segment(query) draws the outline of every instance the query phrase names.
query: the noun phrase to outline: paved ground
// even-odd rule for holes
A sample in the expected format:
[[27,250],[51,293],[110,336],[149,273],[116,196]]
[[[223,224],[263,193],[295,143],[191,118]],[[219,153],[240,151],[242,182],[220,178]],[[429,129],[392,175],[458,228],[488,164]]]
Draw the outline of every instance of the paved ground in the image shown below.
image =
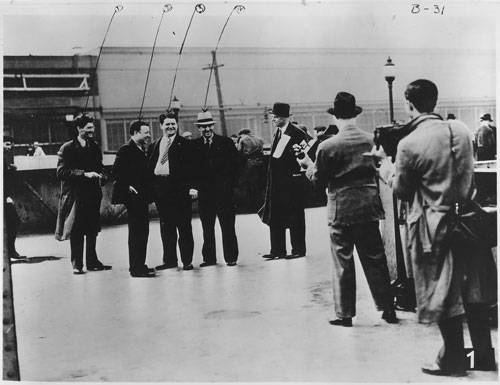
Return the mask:
[[[240,248],[239,266],[229,267],[224,264],[200,269],[201,225],[198,219],[193,220],[195,240],[194,271],[165,270],[153,279],[131,278],[128,273],[127,226],[104,228],[98,239],[98,254],[102,261],[113,265],[113,271],[91,272],[81,276],[73,276],[69,258],[69,242],[58,242],[50,235],[22,237],[18,239],[18,250],[29,257],[31,263],[17,263],[12,266],[21,379],[27,381],[48,381],[223,382],[257,382],[286,381],[311,382],[454,382],[453,378],[437,378],[420,373],[422,362],[433,360],[441,343],[437,328],[416,324],[413,313],[397,313],[403,321],[398,325],[387,325],[375,309],[358,263],[358,312],[353,328],[332,327],[327,321],[332,311],[331,274],[328,237],[324,208],[306,210],[308,257],[294,260],[265,261],[261,257],[269,248],[267,227],[261,224],[256,215],[238,215],[236,222]],[[147,264],[154,266],[161,263],[161,244],[158,222],[151,222]],[[498,380],[498,372],[471,372],[462,382]],[[496,329],[493,334],[495,346],[498,338]]]

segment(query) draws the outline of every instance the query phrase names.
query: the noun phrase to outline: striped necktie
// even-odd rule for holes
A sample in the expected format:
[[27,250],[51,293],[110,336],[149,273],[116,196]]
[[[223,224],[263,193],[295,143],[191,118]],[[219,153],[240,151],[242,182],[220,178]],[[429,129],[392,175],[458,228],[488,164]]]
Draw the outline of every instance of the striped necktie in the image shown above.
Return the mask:
[[169,148],[171,144],[171,139],[168,137],[166,137],[167,143],[165,150],[161,159],[160,162],[162,165],[166,163],[168,159],[168,156]]

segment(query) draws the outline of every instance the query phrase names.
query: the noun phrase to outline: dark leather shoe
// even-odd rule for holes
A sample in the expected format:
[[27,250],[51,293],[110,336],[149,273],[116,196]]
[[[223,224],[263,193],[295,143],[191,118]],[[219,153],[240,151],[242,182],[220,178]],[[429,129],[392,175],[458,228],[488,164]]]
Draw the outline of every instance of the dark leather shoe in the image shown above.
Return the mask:
[[446,369],[441,368],[436,362],[433,363],[424,365],[421,369],[423,373],[431,375],[442,376],[458,377],[462,377],[467,375],[467,373],[465,369],[458,369],[454,370]]
[[276,259],[282,259],[287,257],[284,255],[280,256],[271,254],[266,254],[261,257],[265,258],[269,260]]
[[231,261],[233,262],[229,262],[228,261],[227,266],[236,266],[237,264],[237,262],[235,261]]
[[176,264],[161,264],[163,265],[156,266],[155,269],[158,270],[162,270],[176,268],[179,266]]
[[195,269],[194,268],[192,264],[188,264],[190,265],[184,265],[183,270],[187,271]]
[[352,318],[340,318],[333,320],[329,320],[329,322],[331,325],[347,327],[352,327]]
[[141,278],[155,277],[155,272],[147,271],[142,271],[144,272],[136,273],[130,273],[131,277],[143,277]]
[[200,267],[204,267],[216,265],[218,263],[214,262],[204,262],[200,264]]
[[397,318],[395,310],[391,309],[392,310],[387,310],[383,311],[382,316],[381,318],[385,320],[387,323],[391,324],[395,324],[399,323],[399,319]]
[[85,270],[84,272],[83,268],[74,268],[73,270],[73,274],[76,275],[80,275],[85,274]]
[[98,271],[111,270],[112,268],[112,266],[108,265],[100,264],[102,265],[98,265],[89,267],[87,265],[87,270],[90,271]]
[[287,259],[293,259],[305,257],[305,254],[290,254],[292,255],[288,255],[284,258]]

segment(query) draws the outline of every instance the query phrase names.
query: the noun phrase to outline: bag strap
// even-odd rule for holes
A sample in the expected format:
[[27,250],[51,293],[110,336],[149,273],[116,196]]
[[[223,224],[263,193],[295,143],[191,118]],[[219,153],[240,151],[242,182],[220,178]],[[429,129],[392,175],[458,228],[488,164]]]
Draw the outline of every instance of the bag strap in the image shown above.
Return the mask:
[[459,210],[458,197],[458,189],[454,179],[454,177],[456,169],[456,153],[454,148],[453,147],[453,132],[451,126],[451,124],[448,124],[448,128],[450,133],[450,150],[451,154],[452,164],[451,183],[453,188],[454,194],[454,200],[453,207],[454,205],[455,214],[458,214]]

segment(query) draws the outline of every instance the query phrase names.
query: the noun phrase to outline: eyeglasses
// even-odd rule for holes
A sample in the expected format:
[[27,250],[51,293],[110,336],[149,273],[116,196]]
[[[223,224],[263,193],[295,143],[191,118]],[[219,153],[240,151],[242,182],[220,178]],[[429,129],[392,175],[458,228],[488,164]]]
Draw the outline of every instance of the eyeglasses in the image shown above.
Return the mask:
[[177,124],[175,123],[165,123],[165,126],[174,126]]

